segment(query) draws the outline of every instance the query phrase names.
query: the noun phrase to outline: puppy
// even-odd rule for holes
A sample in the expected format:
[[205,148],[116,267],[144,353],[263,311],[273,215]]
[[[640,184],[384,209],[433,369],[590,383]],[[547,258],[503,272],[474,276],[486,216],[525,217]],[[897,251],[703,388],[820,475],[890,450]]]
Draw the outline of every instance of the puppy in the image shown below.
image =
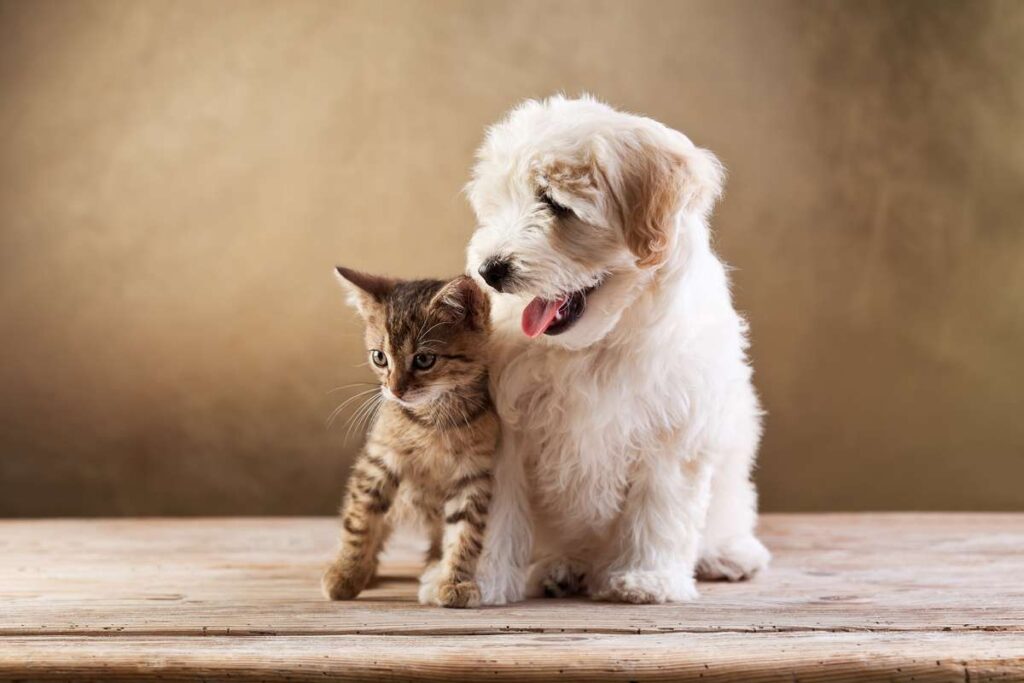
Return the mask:
[[620,112],[590,98],[557,98],[523,103],[488,132],[466,192],[479,222],[468,248],[468,270],[490,288],[496,350],[492,362],[492,389],[502,421],[504,437],[495,474],[495,492],[479,578],[484,603],[499,604],[523,599],[528,592],[558,595],[580,592],[602,600],[649,604],[696,598],[695,578],[742,580],[767,564],[770,555],[754,535],[757,496],[749,476],[761,434],[761,415],[746,354],[746,323],[732,306],[726,268],[710,246],[708,216],[723,187],[723,170],[716,158],[681,134],[651,119]]

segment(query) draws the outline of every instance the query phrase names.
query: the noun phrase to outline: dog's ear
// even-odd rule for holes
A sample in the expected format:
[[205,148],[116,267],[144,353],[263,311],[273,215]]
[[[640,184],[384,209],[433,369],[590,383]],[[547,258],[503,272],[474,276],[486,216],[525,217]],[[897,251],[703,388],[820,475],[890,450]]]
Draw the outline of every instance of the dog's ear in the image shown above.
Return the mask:
[[723,190],[724,168],[711,152],[695,147],[684,135],[665,129],[654,135],[642,135],[637,142],[620,150],[621,178],[620,203],[627,245],[636,256],[638,265],[646,267],[662,264],[675,242],[674,217],[680,210],[706,216]]
[[471,277],[463,275],[449,282],[436,293],[429,304],[429,308],[436,311],[440,318],[452,323],[463,322],[471,329],[480,330],[486,329],[489,323],[490,305],[488,297]]
[[335,274],[347,293],[347,302],[356,309],[364,319],[381,306],[386,297],[391,293],[398,281],[394,279],[365,273],[337,265],[335,269]]

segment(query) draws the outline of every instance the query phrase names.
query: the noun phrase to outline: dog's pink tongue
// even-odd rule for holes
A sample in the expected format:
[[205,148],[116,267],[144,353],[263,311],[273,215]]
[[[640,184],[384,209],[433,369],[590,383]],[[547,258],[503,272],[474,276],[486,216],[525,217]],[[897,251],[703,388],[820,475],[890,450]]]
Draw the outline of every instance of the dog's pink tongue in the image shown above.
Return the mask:
[[522,315],[521,324],[524,333],[530,338],[534,338],[542,334],[556,318],[559,310],[567,302],[565,297],[555,300],[547,300],[537,297],[532,300],[523,311]]

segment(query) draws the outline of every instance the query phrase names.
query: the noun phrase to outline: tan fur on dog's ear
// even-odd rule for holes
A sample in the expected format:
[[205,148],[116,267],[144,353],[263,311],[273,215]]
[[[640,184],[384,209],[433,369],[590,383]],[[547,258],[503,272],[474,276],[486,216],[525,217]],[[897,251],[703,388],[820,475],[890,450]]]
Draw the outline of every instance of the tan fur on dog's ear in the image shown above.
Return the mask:
[[658,131],[657,140],[643,139],[639,144],[626,146],[620,153],[621,197],[617,197],[622,214],[627,245],[637,258],[637,265],[645,267],[659,265],[673,247],[675,239],[674,218],[679,210],[706,215],[722,192],[724,173],[722,166],[712,153],[694,146],[681,134],[666,130]]

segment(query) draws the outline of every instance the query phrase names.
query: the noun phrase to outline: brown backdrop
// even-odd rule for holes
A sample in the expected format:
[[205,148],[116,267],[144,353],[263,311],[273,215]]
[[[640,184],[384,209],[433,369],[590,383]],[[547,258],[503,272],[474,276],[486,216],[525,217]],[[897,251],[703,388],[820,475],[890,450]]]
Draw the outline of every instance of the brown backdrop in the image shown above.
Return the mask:
[[329,430],[324,419],[345,393],[328,390],[366,377],[356,318],[345,308],[330,274],[335,262],[410,276],[457,273],[474,222],[460,191],[484,127],[523,97],[584,91],[671,124],[718,153],[731,170],[727,194],[715,217],[718,250],[735,266],[735,297],[752,322],[757,381],[769,413],[759,475],[764,509],[1024,509],[1024,29],[1024,4],[1017,2],[128,2],[25,2],[0,4],[0,514],[323,513],[334,509],[356,439],[345,440],[344,416]]

